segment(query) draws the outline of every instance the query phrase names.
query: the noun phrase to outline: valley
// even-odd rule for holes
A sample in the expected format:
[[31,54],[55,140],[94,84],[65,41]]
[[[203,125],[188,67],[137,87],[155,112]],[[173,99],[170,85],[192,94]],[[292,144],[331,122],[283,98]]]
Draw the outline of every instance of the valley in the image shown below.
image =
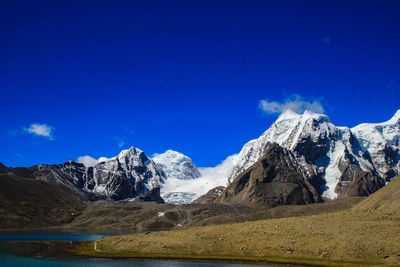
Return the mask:
[[98,250],[92,250],[92,244],[85,244],[76,250],[78,254],[89,255],[95,257],[120,257],[174,259],[215,259],[237,261],[243,260],[264,262],[302,264],[313,266],[380,266],[384,265],[395,266],[400,266],[400,238],[398,234],[400,230],[400,179],[395,179],[384,188],[358,203],[352,208],[341,211],[308,216],[297,216],[289,218],[272,219],[232,224],[228,223],[212,226],[195,227],[179,230],[109,237],[97,241]]

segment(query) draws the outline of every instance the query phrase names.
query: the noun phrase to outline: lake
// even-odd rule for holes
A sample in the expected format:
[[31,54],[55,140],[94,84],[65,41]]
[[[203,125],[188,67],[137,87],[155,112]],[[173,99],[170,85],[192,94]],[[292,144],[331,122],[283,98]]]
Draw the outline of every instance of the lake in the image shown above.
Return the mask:
[[[197,267],[201,266],[208,267],[225,267],[229,266],[242,267],[256,266],[252,264],[228,263],[196,262],[183,261],[147,260],[130,260],[86,258],[65,258],[63,253],[61,257],[57,257],[57,248],[52,247],[52,253],[49,259],[45,257],[49,254],[44,253],[44,258],[38,257],[43,251],[48,252],[49,248],[49,244],[57,244],[64,249],[74,243],[82,241],[95,241],[105,236],[109,236],[115,234],[125,234],[130,233],[125,231],[117,233],[92,233],[70,230],[53,230],[19,231],[12,231],[0,232],[0,266],[38,266],[42,267],[51,266],[86,266],[106,267],[117,266],[133,266],[138,267],[142,266],[161,267]],[[270,267],[275,266],[283,266],[281,265],[265,265]]]

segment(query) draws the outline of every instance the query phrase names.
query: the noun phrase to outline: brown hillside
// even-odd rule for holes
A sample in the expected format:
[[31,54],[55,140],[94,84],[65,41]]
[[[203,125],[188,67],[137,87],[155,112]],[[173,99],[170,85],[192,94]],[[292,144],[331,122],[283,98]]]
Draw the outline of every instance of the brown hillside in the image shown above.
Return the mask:
[[394,179],[385,186],[352,208],[355,210],[376,210],[388,212],[396,212],[400,213],[400,177]]
[[13,175],[4,174],[0,174],[0,228],[32,228],[54,226],[60,225],[72,221],[74,217],[78,215],[86,206],[77,194],[70,189],[59,184],[55,184],[29,178],[24,178]]

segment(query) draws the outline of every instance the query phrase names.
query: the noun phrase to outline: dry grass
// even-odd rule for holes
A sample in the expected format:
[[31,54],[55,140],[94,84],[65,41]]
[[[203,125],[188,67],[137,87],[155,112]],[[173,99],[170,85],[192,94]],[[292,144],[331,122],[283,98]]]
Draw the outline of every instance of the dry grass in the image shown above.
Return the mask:
[[313,264],[331,266],[339,266],[344,264],[350,266],[362,266],[368,264],[376,265],[389,264],[400,264],[400,215],[396,213],[357,211],[353,210],[328,214],[291,218],[275,219],[252,222],[200,227],[195,227],[179,230],[122,236],[105,238],[98,242],[99,253],[111,253],[109,256],[122,254],[126,256],[134,256],[146,255],[163,258],[167,255],[174,255],[179,258],[191,257],[226,258],[264,260],[280,259],[276,261],[290,260],[300,262],[304,264]]
[[400,177],[392,180],[388,185],[377,191],[373,194],[357,205],[352,209],[357,210],[376,210],[390,212],[400,212]]
[[[272,262],[304,264],[318,266],[400,266],[400,178],[391,182],[385,187],[359,203],[351,209],[314,215],[264,220],[250,222],[194,227],[178,230],[111,237],[105,238],[97,242],[98,250],[94,251],[91,243],[78,249],[78,253],[94,256],[107,257],[171,258],[186,259],[216,259],[233,261],[242,260],[267,261]],[[336,207],[340,201],[325,205]],[[305,214],[310,214],[313,210],[305,209]],[[286,208],[280,207],[277,216]],[[338,206],[349,206],[346,201]]]

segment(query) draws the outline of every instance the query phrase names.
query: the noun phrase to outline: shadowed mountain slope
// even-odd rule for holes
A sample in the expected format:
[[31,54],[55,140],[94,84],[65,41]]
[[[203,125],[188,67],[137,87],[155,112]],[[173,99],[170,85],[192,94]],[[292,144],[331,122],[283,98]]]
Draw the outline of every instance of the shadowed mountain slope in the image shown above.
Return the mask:
[[234,180],[219,197],[214,200],[215,203],[248,204],[265,204],[271,207],[282,205],[301,204],[308,204],[323,201],[317,191],[311,183],[313,177],[309,177],[305,167],[298,164],[292,152],[274,143],[269,146],[263,158],[257,162],[245,171]]
[[43,181],[30,178],[23,178],[18,176],[6,174],[0,174],[0,228],[30,228],[56,226],[71,222],[87,205],[82,201],[84,196],[79,194],[64,185],[54,183],[50,183]]

